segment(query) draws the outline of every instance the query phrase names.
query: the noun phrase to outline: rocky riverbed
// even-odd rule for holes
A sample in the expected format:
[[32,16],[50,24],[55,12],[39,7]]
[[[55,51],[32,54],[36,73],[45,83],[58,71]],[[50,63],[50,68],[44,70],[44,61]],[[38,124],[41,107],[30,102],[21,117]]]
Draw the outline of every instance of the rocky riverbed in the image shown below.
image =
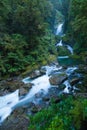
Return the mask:
[[[1,124],[0,129],[1,130],[6,130],[10,129],[15,130],[27,130],[29,125],[29,115],[33,115],[38,112],[42,109],[47,107],[51,104],[51,100],[54,99],[55,104],[56,103],[60,102],[61,98],[60,100],[59,95],[62,94],[67,93],[67,96],[70,92],[70,94],[74,94],[76,96],[82,95],[82,96],[86,95],[87,91],[87,85],[86,87],[87,79],[87,66],[85,65],[80,65],[73,71],[72,71],[74,67],[63,67],[59,69],[53,69],[55,68],[49,69],[49,79],[51,87],[49,88],[47,93],[44,93],[44,90],[42,90],[34,95],[32,102],[30,102],[14,110],[10,116]],[[18,89],[19,89],[19,94],[20,100],[24,98],[24,97],[32,88],[33,84],[31,83],[24,83],[23,81],[23,77],[19,77],[21,76],[17,77],[13,77],[5,80],[0,81],[0,96],[4,96],[5,95],[13,92]],[[47,65],[46,67],[41,67],[41,69],[39,70],[35,70],[29,74],[29,76],[32,80],[43,75],[47,72],[46,69]],[[58,64],[55,63],[56,67],[59,68]],[[48,66],[50,67],[54,65],[52,64]],[[68,81],[68,84],[65,82]]]

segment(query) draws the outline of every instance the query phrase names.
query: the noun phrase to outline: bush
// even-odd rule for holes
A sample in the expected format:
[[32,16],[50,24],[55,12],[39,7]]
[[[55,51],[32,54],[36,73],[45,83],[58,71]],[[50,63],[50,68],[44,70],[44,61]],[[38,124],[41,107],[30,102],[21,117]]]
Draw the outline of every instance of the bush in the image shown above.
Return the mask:
[[81,126],[82,121],[86,119],[87,117],[87,99],[76,98],[72,96],[69,96],[65,98],[65,96],[61,97],[62,99],[60,103],[56,104],[52,103],[50,107],[47,109],[42,110],[35,115],[30,117],[30,125],[28,129],[31,130],[31,129],[34,130],[67,130],[65,129],[70,130],[79,130]]

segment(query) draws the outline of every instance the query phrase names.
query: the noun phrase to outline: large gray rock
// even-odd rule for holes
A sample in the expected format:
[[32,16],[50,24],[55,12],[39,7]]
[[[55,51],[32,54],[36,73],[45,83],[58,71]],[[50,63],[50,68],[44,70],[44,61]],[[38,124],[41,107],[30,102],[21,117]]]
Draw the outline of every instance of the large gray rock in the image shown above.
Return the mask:
[[60,85],[62,83],[68,78],[66,74],[64,73],[54,73],[54,74],[50,76],[49,80],[51,85]]

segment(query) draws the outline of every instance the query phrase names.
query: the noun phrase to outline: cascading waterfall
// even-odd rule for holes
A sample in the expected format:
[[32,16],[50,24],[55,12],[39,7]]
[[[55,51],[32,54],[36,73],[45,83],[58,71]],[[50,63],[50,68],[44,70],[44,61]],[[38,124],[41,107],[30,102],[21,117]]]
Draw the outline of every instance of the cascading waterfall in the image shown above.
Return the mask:
[[[66,46],[68,50],[69,50],[72,55],[73,55],[73,48],[69,45],[64,44],[66,45],[64,45],[61,39],[59,42],[59,43],[56,44],[56,47],[61,46]],[[60,23],[57,28],[56,33],[56,35],[62,36],[61,35],[63,31],[62,32],[63,23]]]
[[66,46],[68,50],[69,50],[72,55],[73,55],[73,48],[69,45],[67,45],[63,44],[62,40],[60,40],[59,43],[56,44],[56,47],[61,46]]
[[62,31],[63,23],[60,23],[57,28],[56,33],[56,35],[61,35],[62,33]]

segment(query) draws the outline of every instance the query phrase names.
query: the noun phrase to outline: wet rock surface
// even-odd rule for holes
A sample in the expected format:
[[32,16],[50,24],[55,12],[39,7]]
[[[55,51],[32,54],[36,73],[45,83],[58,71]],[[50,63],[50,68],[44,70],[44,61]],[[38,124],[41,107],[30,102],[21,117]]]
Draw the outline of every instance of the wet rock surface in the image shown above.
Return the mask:
[[40,70],[34,70],[36,71],[32,71],[29,76],[29,77],[33,79],[38,77],[42,75],[41,74]]
[[75,85],[76,84],[80,81],[80,78],[74,78],[71,80],[70,81],[71,86]]
[[0,96],[3,96],[10,93],[15,91],[15,90],[19,89],[19,95],[21,96],[26,95],[29,91],[29,89],[31,89],[33,84],[30,83],[26,84],[23,83],[21,78],[17,77],[16,78],[12,78],[11,80],[11,78],[6,80],[2,80],[0,83]]
[[19,109],[14,111],[12,115],[8,117],[8,119],[4,121],[2,125],[0,126],[0,130],[28,130],[29,123],[29,119],[26,115],[25,110],[22,108]]
[[49,80],[51,85],[60,85],[62,83],[68,78],[66,74],[64,73],[58,74],[60,73],[55,73],[52,75],[51,76]]

